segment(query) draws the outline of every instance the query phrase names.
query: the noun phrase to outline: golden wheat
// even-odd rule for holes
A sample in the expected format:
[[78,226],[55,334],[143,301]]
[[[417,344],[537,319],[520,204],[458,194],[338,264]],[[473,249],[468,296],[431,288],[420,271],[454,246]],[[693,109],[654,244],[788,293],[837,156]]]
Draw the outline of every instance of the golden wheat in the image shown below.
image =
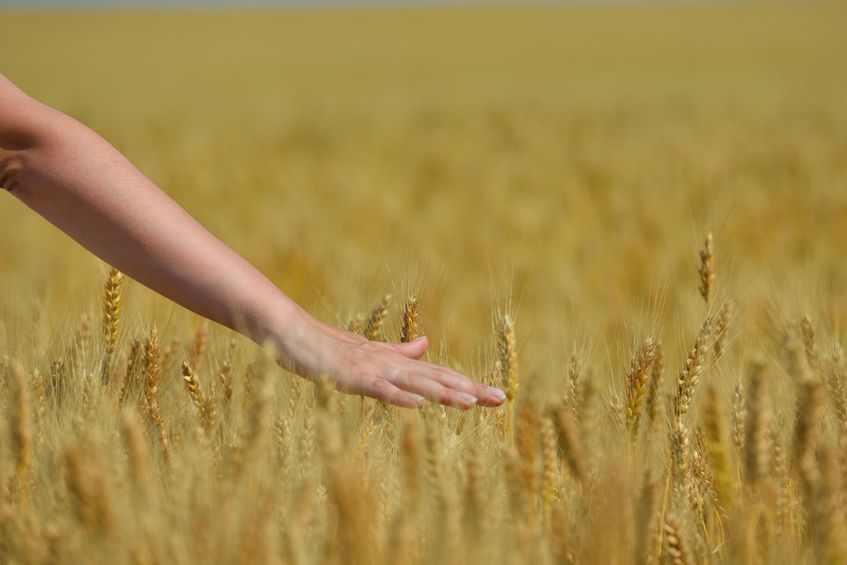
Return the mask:
[[[812,2],[593,6],[518,6],[216,13],[3,11],[3,72],[35,96],[93,126],[209,228],[316,316],[375,340],[408,342],[423,333],[419,309],[426,305],[427,359],[504,389],[509,403],[499,408],[403,410],[292,376],[248,340],[175,306],[107,266],[101,272],[83,250],[8,197],[0,210],[0,563],[241,563],[344,564],[842,563],[847,452],[847,292],[838,245],[846,236],[845,153],[844,5]],[[413,289],[394,307],[380,289]]]

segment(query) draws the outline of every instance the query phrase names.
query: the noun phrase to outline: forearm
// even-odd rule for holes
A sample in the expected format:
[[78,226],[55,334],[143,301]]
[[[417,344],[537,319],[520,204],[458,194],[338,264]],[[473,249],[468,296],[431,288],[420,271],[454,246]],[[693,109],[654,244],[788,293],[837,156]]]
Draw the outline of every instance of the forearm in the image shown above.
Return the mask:
[[101,137],[72,118],[40,105],[32,108],[30,144],[17,152],[15,177],[10,189],[16,197],[102,259],[148,287],[203,316],[245,333],[257,341],[284,325],[286,317],[298,315],[297,307],[263,275],[248,262],[210,233]]

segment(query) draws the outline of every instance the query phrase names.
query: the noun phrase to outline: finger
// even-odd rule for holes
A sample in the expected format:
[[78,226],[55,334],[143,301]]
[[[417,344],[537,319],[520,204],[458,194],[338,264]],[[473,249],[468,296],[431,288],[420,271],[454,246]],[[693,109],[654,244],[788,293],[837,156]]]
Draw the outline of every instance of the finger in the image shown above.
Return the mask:
[[470,378],[449,368],[430,364],[431,378],[442,384],[446,387],[473,395],[478,399],[481,406],[493,407],[500,406],[507,398],[506,393],[500,389],[495,387],[491,387]]
[[386,403],[407,408],[420,408],[424,403],[424,397],[420,395],[405,391],[401,389],[384,379],[378,378],[374,378],[365,385],[361,393]]
[[478,403],[478,398],[471,394],[446,387],[440,383],[417,372],[405,370],[395,370],[393,377],[389,377],[390,381],[399,388],[414,393],[419,394],[432,401],[448,406],[464,409],[470,409]]
[[424,336],[407,343],[387,343],[383,344],[384,347],[407,358],[418,359],[424,355],[428,348],[428,339]]

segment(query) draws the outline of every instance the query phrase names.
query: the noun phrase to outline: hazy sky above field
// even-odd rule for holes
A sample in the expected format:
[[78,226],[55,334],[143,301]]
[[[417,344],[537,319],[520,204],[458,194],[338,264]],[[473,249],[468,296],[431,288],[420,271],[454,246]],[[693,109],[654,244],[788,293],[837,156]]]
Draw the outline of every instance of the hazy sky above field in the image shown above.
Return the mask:
[[[0,0],[0,8],[8,7],[25,8],[80,7],[206,7],[230,6],[237,7],[271,7],[278,6],[282,7],[339,6],[364,6],[377,5],[381,6],[425,4],[512,4],[530,3],[519,0],[447,0]],[[530,2],[540,4],[565,3],[633,3],[640,0],[534,0]]]

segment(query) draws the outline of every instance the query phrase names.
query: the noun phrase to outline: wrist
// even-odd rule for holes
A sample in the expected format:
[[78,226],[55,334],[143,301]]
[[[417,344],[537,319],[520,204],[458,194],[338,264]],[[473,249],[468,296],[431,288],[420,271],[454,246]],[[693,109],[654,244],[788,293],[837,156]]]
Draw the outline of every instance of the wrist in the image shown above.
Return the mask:
[[311,315],[280,291],[278,296],[274,300],[265,301],[255,315],[255,327],[249,337],[258,344],[264,346],[267,342],[274,348],[279,361],[287,368],[292,368],[295,363],[295,354],[300,353],[309,342],[311,338],[315,320]]
[[299,306],[281,292],[275,289],[272,293],[254,293],[249,302],[236,309],[233,316],[231,327],[260,345],[267,340],[277,341],[298,316]]

